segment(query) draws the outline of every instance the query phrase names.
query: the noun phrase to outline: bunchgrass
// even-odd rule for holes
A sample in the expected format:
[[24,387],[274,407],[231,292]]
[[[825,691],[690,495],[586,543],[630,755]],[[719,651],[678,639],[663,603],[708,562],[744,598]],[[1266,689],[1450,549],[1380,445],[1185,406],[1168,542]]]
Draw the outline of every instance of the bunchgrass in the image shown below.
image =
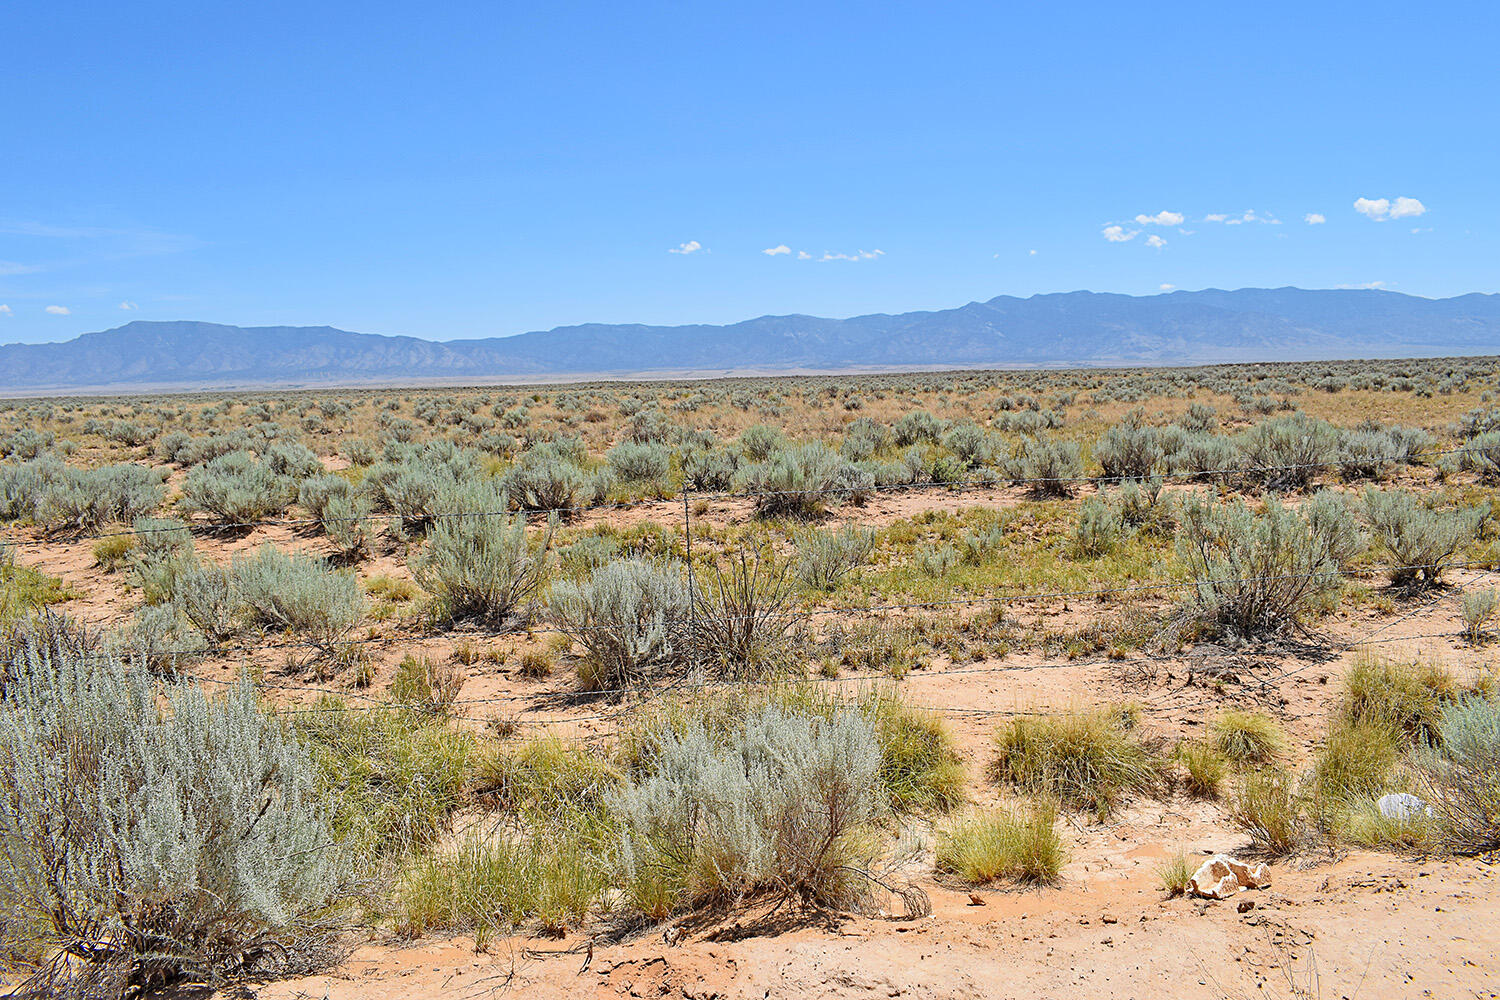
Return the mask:
[[1174,756],[1186,773],[1185,786],[1190,793],[1207,798],[1216,798],[1228,771],[1228,762],[1212,743],[1206,740],[1184,740],[1177,745]]
[[939,831],[935,849],[935,865],[938,871],[975,885],[1006,879],[1024,883],[1045,884],[1056,880],[1067,857],[1055,825],[1058,811],[1049,803],[1035,803],[1019,809],[997,808],[972,812],[957,818]]
[[1163,773],[1162,761],[1132,734],[1126,713],[1107,708],[1057,715],[1019,717],[1001,728],[995,736],[998,754],[991,771],[998,780],[1034,794],[1052,794],[1069,807],[1091,811],[1103,819],[1126,794],[1152,792],[1160,786]]
[[1301,847],[1309,831],[1293,778],[1286,772],[1269,769],[1244,775],[1231,806],[1232,817],[1251,837],[1256,846],[1267,854],[1280,857],[1293,853]]
[[1241,769],[1271,763],[1285,751],[1286,739],[1280,726],[1275,720],[1264,714],[1231,709],[1221,712],[1210,725],[1210,739],[1214,748],[1230,765]]

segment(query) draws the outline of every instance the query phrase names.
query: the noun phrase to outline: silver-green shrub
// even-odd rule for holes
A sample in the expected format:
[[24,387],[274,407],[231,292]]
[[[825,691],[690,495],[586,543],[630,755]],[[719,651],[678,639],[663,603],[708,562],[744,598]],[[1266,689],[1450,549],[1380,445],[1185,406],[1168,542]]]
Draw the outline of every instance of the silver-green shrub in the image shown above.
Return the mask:
[[120,996],[182,980],[211,982],[240,973],[306,969],[327,939],[327,914],[351,886],[350,861],[334,837],[307,751],[278,721],[264,714],[253,688],[239,685],[210,700],[195,684],[158,688],[147,673],[111,657],[45,656],[32,648],[12,662],[0,707],[0,903],[8,926],[38,928],[59,957],[30,984],[53,995],[68,995],[66,955],[82,966],[103,966]]
[[274,471],[248,451],[236,451],[213,458],[189,471],[183,483],[181,507],[184,511],[206,513],[213,522],[228,525],[245,523],[281,515],[297,497],[296,480]]
[[1015,453],[1005,466],[1007,475],[1016,483],[1027,482],[1035,493],[1054,496],[1068,496],[1077,480],[1083,476],[1083,465],[1079,444],[1075,441],[1026,437],[1021,440]]
[[320,558],[287,553],[267,543],[249,558],[235,558],[231,568],[233,594],[241,613],[252,626],[301,634],[324,653],[336,652],[364,613],[364,594],[358,580],[351,571],[330,569]]
[[795,576],[807,586],[817,590],[832,591],[848,573],[866,562],[874,548],[874,532],[847,523],[832,531],[811,529],[798,534],[795,539],[796,551]]
[[679,570],[636,557],[611,562],[595,570],[585,582],[560,581],[553,586],[549,612],[555,625],[588,652],[581,678],[593,688],[619,688],[641,684],[659,673],[683,667],[692,653],[692,637],[687,633],[693,597]]
[[419,584],[433,595],[435,608],[447,620],[475,620],[496,626],[528,618],[548,575],[551,528],[530,538],[526,528],[526,515],[507,513],[505,494],[491,493],[487,501],[494,514],[443,517],[436,522],[423,549],[412,561],[412,571]]
[[165,485],[160,472],[136,464],[122,464],[89,469],[69,469],[44,490],[37,505],[35,516],[39,523],[51,530],[94,531],[111,522],[130,523],[157,510],[165,496]]
[[1299,413],[1264,421],[1241,433],[1235,440],[1248,481],[1274,490],[1306,489],[1320,472],[1326,469],[1336,458],[1338,438],[1336,430],[1326,421]]
[[1364,513],[1374,536],[1384,549],[1389,560],[1388,577],[1394,586],[1423,590],[1439,580],[1446,564],[1474,539],[1480,525],[1488,513],[1488,506],[1440,512],[1426,506],[1415,494],[1404,490],[1377,490],[1369,487],[1364,494]]
[[1490,698],[1470,697],[1444,708],[1438,726],[1438,748],[1421,757],[1421,768],[1432,792],[1433,808],[1445,846],[1461,854],[1476,854],[1500,849],[1500,703]]
[[871,864],[868,833],[884,807],[879,774],[881,752],[872,724],[856,710],[845,710],[825,719],[766,706],[724,734],[711,734],[699,725],[662,732],[650,774],[634,782],[611,803],[622,827],[621,861],[628,899],[638,908],[657,917],[695,905],[732,902],[759,895],[796,899],[834,908],[853,908],[868,898],[872,885],[859,871]]
[[1314,532],[1304,517],[1273,498],[1259,514],[1240,501],[1225,503],[1216,498],[1193,497],[1182,503],[1176,552],[1195,582],[1184,611],[1187,617],[1207,634],[1252,638],[1280,631],[1298,623],[1319,601],[1342,586],[1338,564],[1330,552],[1328,538]]
[[1158,440],[1156,431],[1145,423],[1143,410],[1138,408],[1129,412],[1121,422],[1110,427],[1094,445],[1093,456],[1100,464],[1105,478],[1119,480],[1137,480],[1149,477],[1164,455],[1164,449]]

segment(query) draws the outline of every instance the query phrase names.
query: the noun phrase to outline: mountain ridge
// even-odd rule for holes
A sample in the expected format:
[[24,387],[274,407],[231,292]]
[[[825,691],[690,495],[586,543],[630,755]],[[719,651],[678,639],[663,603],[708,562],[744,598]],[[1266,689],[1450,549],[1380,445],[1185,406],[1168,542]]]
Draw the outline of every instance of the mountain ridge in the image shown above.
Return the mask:
[[137,321],[60,343],[0,345],[0,388],[58,390],[77,387],[182,386],[514,378],[700,371],[838,370],[859,368],[1168,365],[1341,358],[1470,355],[1500,352],[1500,294],[1472,293],[1444,299],[1426,299],[1385,290],[1349,289],[1309,290],[1290,288],[1177,291],[1147,297],[1081,291],[991,298],[944,310],[865,314],[840,320],[799,314],[767,315],[725,325],[582,324],[501,337],[441,341],[351,332],[328,326],[241,327],[192,321]]

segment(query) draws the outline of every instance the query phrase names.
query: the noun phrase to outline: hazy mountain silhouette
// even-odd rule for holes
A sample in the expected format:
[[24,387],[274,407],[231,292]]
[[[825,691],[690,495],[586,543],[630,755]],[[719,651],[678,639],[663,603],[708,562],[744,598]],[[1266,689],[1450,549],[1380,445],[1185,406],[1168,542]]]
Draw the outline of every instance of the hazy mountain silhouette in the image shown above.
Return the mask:
[[667,372],[761,371],[901,366],[1166,365],[1220,362],[1493,354],[1500,351],[1500,294],[1472,294],[1432,300],[1381,290],[1308,290],[1286,288],[1178,292],[1144,297],[1079,291],[1019,298],[1004,296],[947,310],[833,319],[797,315],[767,316],[725,326],[699,325],[667,327],[626,324],[587,324],[507,337],[442,342],[352,333],[328,327],[239,327],[190,321],[136,322],[62,343],[0,346],[0,389],[325,383]]

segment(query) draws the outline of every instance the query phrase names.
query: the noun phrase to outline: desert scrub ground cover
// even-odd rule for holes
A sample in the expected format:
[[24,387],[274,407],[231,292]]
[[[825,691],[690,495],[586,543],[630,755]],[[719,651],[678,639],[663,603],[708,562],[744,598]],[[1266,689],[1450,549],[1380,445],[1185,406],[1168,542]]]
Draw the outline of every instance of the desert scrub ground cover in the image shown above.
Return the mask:
[[[60,977],[89,957],[126,987],[310,966],[350,927],[391,935],[596,932],[765,903],[815,911],[921,912],[924,885],[1064,881],[1084,830],[1140,803],[1190,797],[1272,854],[1307,853],[1331,845],[1469,853],[1494,847],[1495,700],[1482,665],[1495,643],[1497,367],[1491,359],[1120,372],[970,372],[815,378],[32,401],[1,403],[0,707],[15,781],[6,805],[5,955]],[[147,818],[128,831],[99,831],[65,787],[30,796],[39,755],[73,743],[80,720],[98,720],[91,752],[117,754],[110,787],[214,788],[216,812]],[[1302,649],[1298,668],[1338,659],[1363,636],[1425,614],[1422,625],[1465,668],[1366,653],[1314,691],[1309,724],[1284,711],[1277,662]],[[177,881],[169,898],[147,891],[171,875],[148,864],[169,835],[235,873],[321,845],[308,873],[268,863],[264,882]],[[131,885],[41,886],[48,832],[61,817]],[[168,917],[170,934],[223,946],[170,948],[120,929]],[[1074,707],[1043,706],[1051,670],[1070,671]],[[1378,802],[1399,793],[1425,804],[1393,819]],[[225,844],[221,829],[251,829],[247,844]]]

